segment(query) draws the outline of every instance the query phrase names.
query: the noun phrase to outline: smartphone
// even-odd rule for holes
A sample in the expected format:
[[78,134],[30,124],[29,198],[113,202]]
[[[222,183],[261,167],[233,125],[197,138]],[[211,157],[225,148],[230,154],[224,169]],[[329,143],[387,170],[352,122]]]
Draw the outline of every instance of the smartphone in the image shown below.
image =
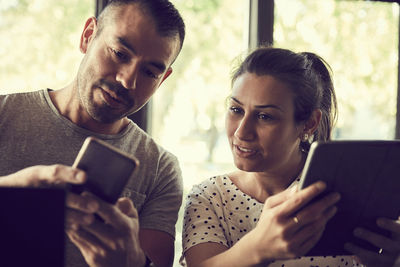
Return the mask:
[[133,176],[139,164],[138,159],[111,145],[101,140],[94,137],[87,137],[84,142],[72,166],[86,172],[88,180],[83,185],[71,185],[70,190],[78,194],[84,191],[88,191],[108,202],[114,204],[120,196],[129,179]]

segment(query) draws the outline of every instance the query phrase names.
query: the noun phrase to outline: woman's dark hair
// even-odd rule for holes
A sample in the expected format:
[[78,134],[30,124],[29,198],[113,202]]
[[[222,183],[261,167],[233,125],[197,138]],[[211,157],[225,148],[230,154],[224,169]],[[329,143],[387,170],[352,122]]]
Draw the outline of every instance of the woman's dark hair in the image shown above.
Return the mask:
[[[337,103],[333,84],[331,76],[331,68],[321,57],[313,53],[308,52],[296,53],[287,49],[268,47],[259,47],[248,55],[240,65],[234,72],[232,78],[232,85],[238,77],[247,72],[255,74],[259,76],[265,75],[269,75],[282,82],[288,85],[294,94],[294,107],[295,105],[294,118],[296,123],[306,122],[310,117],[312,113],[315,109],[320,109],[322,113],[320,124],[314,134],[312,141],[325,141],[330,140],[332,129],[336,120],[337,114]],[[310,141],[303,142],[303,140],[300,145],[303,150],[308,151],[310,146]]]

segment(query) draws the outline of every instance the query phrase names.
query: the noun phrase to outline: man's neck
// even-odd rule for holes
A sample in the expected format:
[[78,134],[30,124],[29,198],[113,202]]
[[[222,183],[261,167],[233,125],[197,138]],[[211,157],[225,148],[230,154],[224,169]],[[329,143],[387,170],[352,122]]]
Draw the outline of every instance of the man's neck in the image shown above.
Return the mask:
[[97,133],[102,134],[117,134],[123,130],[129,123],[129,121],[127,118],[123,118],[115,122],[111,123],[102,123],[97,121],[93,119],[81,105],[75,89],[74,90],[73,84],[71,84],[59,90],[49,92],[50,98],[54,105],[57,109],[60,114],[78,126]]

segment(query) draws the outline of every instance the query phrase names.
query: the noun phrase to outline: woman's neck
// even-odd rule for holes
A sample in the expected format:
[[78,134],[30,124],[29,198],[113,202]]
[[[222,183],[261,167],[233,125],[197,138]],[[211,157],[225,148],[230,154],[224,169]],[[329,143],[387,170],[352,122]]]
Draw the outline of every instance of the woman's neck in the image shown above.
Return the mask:
[[298,161],[294,162],[292,166],[288,166],[282,171],[249,172],[244,171],[240,170],[233,172],[228,175],[234,184],[243,192],[259,201],[259,202],[264,203],[267,198],[280,192],[284,190],[299,177],[304,166],[306,155],[307,154],[303,154]]

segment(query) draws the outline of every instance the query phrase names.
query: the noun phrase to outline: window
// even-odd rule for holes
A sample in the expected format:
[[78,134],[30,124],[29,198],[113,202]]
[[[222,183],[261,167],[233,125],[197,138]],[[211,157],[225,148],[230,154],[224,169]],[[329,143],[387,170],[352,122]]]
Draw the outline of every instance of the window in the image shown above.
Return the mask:
[[231,154],[229,148],[225,142],[224,121],[225,107],[224,102],[230,91],[230,72],[235,65],[233,60],[246,49],[244,37],[246,6],[245,1],[234,1],[224,0],[216,1],[210,0],[194,1],[183,0],[174,2],[186,22],[187,34],[183,49],[173,67],[173,73],[160,88],[153,99],[152,108],[152,135],[165,147],[177,155],[183,168],[186,186],[204,179],[211,174],[231,167]]
[[338,102],[339,118],[334,134],[336,139],[393,139],[395,134],[398,60],[398,45],[399,5],[395,3],[388,3],[368,1],[347,1],[339,0],[309,1],[295,0],[291,1],[275,1],[274,45],[301,51],[309,50],[322,56],[332,67]]
[[[226,140],[224,127],[225,101],[230,91],[230,73],[235,64],[235,58],[247,49],[244,37],[246,26],[247,1],[216,0],[177,0],[173,2],[181,13],[186,23],[186,29],[187,33],[182,51],[173,67],[173,73],[164,83],[156,93],[152,102],[152,118],[151,133],[157,141],[178,157],[182,169],[184,181],[184,196],[188,193],[192,185],[212,176],[233,169],[232,160],[230,149]],[[181,253],[182,214],[179,216],[177,226],[175,263],[176,267]]]
[[86,18],[94,14],[94,0],[61,0],[57,1],[37,0],[9,0],[0,2],[0,56],[1,60],[0,69],[0,94],[15,92],[30,91],[47,88],[58,89],[66,85],[74,78],[82,55],[79,50],[79,40]]

